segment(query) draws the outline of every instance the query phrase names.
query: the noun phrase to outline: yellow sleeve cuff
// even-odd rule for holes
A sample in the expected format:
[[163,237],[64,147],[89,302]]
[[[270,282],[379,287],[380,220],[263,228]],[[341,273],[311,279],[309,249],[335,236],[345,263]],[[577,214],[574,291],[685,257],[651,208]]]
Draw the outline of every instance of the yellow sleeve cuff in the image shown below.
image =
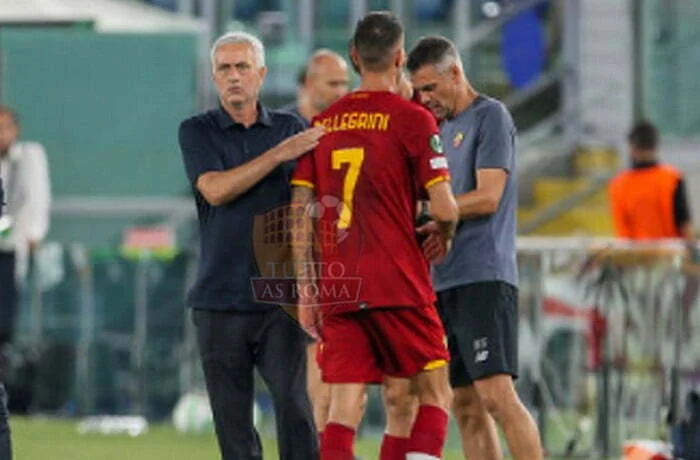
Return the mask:
[[294,186],[298,186],[310,188],[314,189],[314,184],[309,181],[297,179],[293,179],[292,181],[291,179],[291,185]]
[[434,178],[429,181],[424,185],[425,189],[427,189],[432,186],[440,182],[449,180],[449,176],[439,176]]

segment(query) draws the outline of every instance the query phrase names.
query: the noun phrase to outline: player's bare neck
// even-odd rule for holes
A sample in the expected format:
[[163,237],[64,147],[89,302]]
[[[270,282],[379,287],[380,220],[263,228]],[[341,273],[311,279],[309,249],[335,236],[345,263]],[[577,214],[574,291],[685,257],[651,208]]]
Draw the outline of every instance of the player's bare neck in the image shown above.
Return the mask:
[[396,75],[392,72],[375,73],[366,71],[363,72],[361,82],[357,90],[360,91],[381,92],[379,91],[397,92],[397,80]]

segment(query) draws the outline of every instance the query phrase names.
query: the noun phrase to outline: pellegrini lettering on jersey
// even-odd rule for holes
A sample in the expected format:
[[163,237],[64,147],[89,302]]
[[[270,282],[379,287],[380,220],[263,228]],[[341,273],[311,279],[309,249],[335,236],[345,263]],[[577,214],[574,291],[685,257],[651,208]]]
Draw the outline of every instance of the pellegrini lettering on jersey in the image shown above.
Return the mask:
[[328,132],[352,130],[368,130],[387,131],[390,119],[390,115],[386,113],[372,112],[345,112],[345,113],[333,115],[316,121],[315,125],[323,125]]

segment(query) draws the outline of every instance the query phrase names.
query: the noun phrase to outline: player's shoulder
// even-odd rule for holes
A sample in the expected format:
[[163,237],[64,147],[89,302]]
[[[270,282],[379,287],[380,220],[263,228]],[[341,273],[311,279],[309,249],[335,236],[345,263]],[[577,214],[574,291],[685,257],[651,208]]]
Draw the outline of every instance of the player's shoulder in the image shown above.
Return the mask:
[[47,160],[46,152],[43,145],[38,142],[21,140],[12,145],[10,155],[14,152],[20,153],[16,158],[22,163],[32,163],[41,162],[45,163]]
[[318,117],[322,117],[324,115],[345,111],[351,106],[355,105],[359,101],[366,101],[368,98],[368,93],[363,91],[351,91],[338,99],[325,109]]
[[630,176],[630,171],[625,170],[619,172],[614,176],[610,179],[609,186],[610,190],[616,190],[628,180]]
[[609,184],[609,188],[613,193],[624,192],[628,188],[630,183],[633,183],[636,179],[635,169],[628,169],[619,172],[610,180]]
[[503,123],[514,126],[512,115],[506,105],[501,101],[486,95],[479,95],[474,102],[474,111],[477,117],[489,123]]
[[682,178],[683,176],[682,172],[680,170],[673,166],[669,164],[665,163],[659,163],[658,167],[660,171],[661,171],[665,174],[674,178]]
[[424,106],[418,102],[412,99],[406,99],[396,94],[387,94],[387,104],[395,115],[409,120],[422,119],[429,119],[433,121],[434,117],[430,111]]
[[398,110],[403,110],[416,111],[416,109],[424,109],[424,107],[412,99],[407,99],[403,97],[398,94],[390,92],[383,92],[378,94],[378,97],[382,99],[380,99],[381,103],[386,103],[392,108]]
[[45,152],[44,146],[40,143],[35,141],[29,141],[23,140],[16,143],[20,147],[23,152],[27,152],[27,154],[44,154]]

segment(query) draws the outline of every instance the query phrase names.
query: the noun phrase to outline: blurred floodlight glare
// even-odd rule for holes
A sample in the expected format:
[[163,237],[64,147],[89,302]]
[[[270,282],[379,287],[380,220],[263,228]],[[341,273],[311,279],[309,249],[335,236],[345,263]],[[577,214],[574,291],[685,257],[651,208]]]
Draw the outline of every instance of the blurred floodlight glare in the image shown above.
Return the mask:
[[500,13],[501,9],[499,3],[495,1],[487,1],[482,4],[482,11],[484,15],[488,18],[493,18],[497,17]]

